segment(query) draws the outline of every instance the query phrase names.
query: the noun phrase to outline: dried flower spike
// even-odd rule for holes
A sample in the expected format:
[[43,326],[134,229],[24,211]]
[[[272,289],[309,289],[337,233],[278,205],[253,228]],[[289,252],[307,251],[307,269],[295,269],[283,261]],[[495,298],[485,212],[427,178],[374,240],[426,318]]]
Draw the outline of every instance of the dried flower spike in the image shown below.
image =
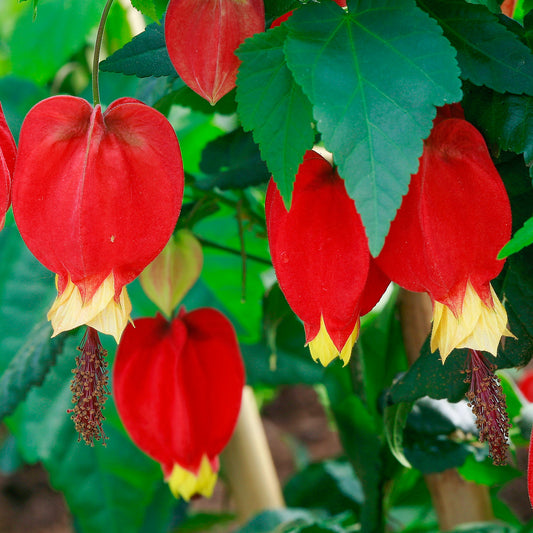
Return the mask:
[[468,366],[465,382],[470,383],[470,388],[466,395],[470,406],[476,417],[476,424],[479,430],[479,442],[488,442],[490,454],[495,465],[502,465],[507,463],[508,444],[510,423],[506,408],[505,396],[498,376],[494,373],[494,369],[489,367],[482,353],[476,350],[469,350]]
[[104,419],[103,410],[106,398],[109,394],[108,385],[108,376],[106,356],[107,352],[101,345],[98,333],[95,329],[88,327],[78,349],[81,353],[76,358],[76,369],[73,370],[74,376],[71,388],[73,395],[74,408],[68,411],[72,416],[76,430],[79,434],[79,440],[83,439],[86,444],[93,446],[95,441],[101,441],[105,445],[106,438],[102,424]]

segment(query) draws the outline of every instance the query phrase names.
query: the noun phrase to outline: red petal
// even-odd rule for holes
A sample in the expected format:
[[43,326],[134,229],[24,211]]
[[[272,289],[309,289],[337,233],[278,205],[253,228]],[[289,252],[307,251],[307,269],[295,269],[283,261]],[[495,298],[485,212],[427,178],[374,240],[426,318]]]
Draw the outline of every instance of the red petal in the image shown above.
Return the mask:
[[3,227],[5,215],[11,203],[11,186],[12,178],[16,157],[16,147],[15,142],[5,119],[1,104],[0,105],[0,229]]
[[60,276],[60,288],[69,276],[78,285],[83,296],[88,299],[108,275],[114,273],[117,296],[123,285],[133,280],[162,249],[172,233],[180,210],[183,191],[183,171],[179,146],[173,128],[163,115],[140,102],[130,99],[120,99],[113,103],[103,115],[99,106],[94,109],[84,100],[69,96],[58,96],[41,101],[27,115],[20,134],[19,153],[13,188],[13,206],[15,218],[23,239],[40,262]]
[[245,39],[265,29],[264,7],[263,0],[219,0],[215,1],[195,0],[171,0],[168,7],[165,22],[165,35],[168,52],[171,60],[179,75],[187,85],[201,96],[213,104],[235,87],[236,75],[240,63],[234,52]]
[[239,411],[244,380],[244,368],[234,331],[228,320],[216,310],[205,308],[177,317],[169,324],[161,316],[136,320],[135,327],[127,326],[118,349],[114,365],[113,384],[116,405],[125,426],[135,443],[148,454],[161,463],[166,472],[170,472],[175,463],[192,471],[197,470],[204,454],[213,461],[227,443],[233,431]]
[[368,275],[364,290],[361,299],[361,310],[360,314],[364,315],[371,311],[379,301],[390,284],[390,280],[377,265],[376,261],[371,256],[370,259]]
[[329,163],[316,152],[308,151],[296,177],[291,209],[288,213],[273,180],[269,184],[266,201],[266,217],[270,252],[280,286],[290,306],[305,324],[308,342],[316,336],[320,327],[320,316],[323,315],[326,329],[340,351],[358,321],[361,295],[366,281],[369,265],[368,243],[360,217],[355,208],[354,202],[347,195],[343,181]]
[[476,128],[464,120],[452,118],[438,122],[425,144],[419,172],[413,176],[409,190],[393,223],[382,252],[378,258],[378,264],[390,278],[409,290],[429,292],[432,298],[454,308],[461,303],[468,279],[482,300],[492,303],[488,283],[502,270],[503,262],[496,259],[498,252],[509,239],[511,230],[511,214],[509,201],[502,181],[491,159],[483,138]]

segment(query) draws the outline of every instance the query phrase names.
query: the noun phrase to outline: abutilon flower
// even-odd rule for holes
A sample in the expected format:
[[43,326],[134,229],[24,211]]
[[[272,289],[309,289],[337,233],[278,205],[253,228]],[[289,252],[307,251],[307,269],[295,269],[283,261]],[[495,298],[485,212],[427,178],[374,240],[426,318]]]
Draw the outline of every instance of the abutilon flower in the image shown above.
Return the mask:
[[84,324],[114,336],[118,342],[129,318],[131,305],[125,288],[164,247],[174,229],[181,207],[184,178],[179,144],[172,126],[162,114],[138,101],[128,98],[116,99],[103,114],[100,106],[93,107],[83,99],[70,96],[55,96],[42,101],[32,108],[25,119],[20,134],[19,149],[13,182],[13,209],[16,223],[27,246],[41,263],[56,273],[58,296],[48,314],[55,334]]
[[235,87],[236,75],[240,62],[234,52],[245,39],[265,30],[264,0],[170,0],[165,19],[165,40],[170,59],[180,77],[193,90],[213,105],[221,98]]
[[307,151],[296,175],[291,208],[287,211],[274,181],[271,178],[266,197],[266,218],[270,253],[280,287],[293,311],[304,323],[307,343],[314,361],[319,360],[325,366],[338,356],[346,365],[359,333],[360,315],[369,311],[377,302],[390,282],[371,261],[366,234],[353,200],[348,196],[342,179],[328,161],[314,151]]
[[418,172],[412,176],[410,187],[392,224],[383,249],[377,260],[379,267],[394,281],[408,290],[429,293],[434,305],[431,350],[439,349],[443,363],[453,348],[468,348],[488,351],[495,355],[502,335],[513,336],[507,329],[507,314],[490,283],[501,271],[504,261],[496,259],[499,251],[511,236],[511,213],[509,200],[503,183],[491,159],[483,137],[477,129],[463,118],[460,105],[443,107],[439,112],[430,135],[425,141]]
[[189,230],[181,229],[174,234],[159,255],[144,269],[139,278],[142,288],[147,295],[164,313],[167,317],[171,316],[174,309],[197,280],[202,270],[203,260],[202,246]]
[[6,213],[11,203],[11,183],[15,164],[17,148],[13,137],[6,122],[2,107],[0,104],[0,230],[4,227]]
[[231,324],[218,310],[203,307],[186,314],[183,308],[169,324],[160,314],[153,318],[142,318],[127,326],[118,348],[113,371],[113,391],[118,411],[126,429],[137,446],[161,464],[165,478],[176,498],[180,495],[187,500],[196,494],[210,496],[215,485],[219,466],[218,456],[229,440],[237,422],[245,380],[244,369],[235,333]]

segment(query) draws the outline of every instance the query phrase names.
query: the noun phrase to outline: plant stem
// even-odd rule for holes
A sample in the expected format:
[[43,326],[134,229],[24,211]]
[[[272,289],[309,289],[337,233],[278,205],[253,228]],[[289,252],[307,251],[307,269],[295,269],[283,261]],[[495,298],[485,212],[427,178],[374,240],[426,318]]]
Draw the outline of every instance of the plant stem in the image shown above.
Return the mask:
[[96,106],[100,104],[99,85],[98,81],[99,75],[99,62],[101,46],[106,20],[113,1],[114,0],[107,0],[107,2],[102,13],[98,29],[96,38],[93,58],[92,77],[93,105]]
[[[202,245],[202,246],[211,247],[219,250],[224,251],[237,256],[242,257],[241,251],[228,247],[206,239],[202,238],[197,235],[195,235],[198,240]],[[264,258],[251,254],[246,254],[246,259],[252,260],[261,264],[271,266],[271,262]]]

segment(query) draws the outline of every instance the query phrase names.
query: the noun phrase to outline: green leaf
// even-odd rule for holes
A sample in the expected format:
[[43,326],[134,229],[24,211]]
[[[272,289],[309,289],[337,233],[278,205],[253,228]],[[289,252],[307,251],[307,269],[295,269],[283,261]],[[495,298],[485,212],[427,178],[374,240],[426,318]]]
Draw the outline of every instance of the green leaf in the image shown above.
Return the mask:
[[145,31],[133,38],[130,42],[100,63],[99,68],[103,71],[122,73],[128,75],[134,75],[138,77],[161,76],[178,76],[170,60],[166,47],[164,33],[164,27],[156,23],[153,23],[146,27]]
[[457,441],[449,436],[459,429],[466,434],[478,434],[473,413],[465,401],[453,404],[445,400],[435,400],[428,398],[422,398],[416,402],[408,418],[404,442],[404,452],[407,459],[414,467],[425,473],[440,472],[449,468],[460,466],[471,453],[478,453],[484,457],[488,454],[485,448],[480,449],[467,441]]
[[231,189],[242,189],[268,181],[270,176],[266,167],[260,156],[257,146],[253,141],[252,135],[239,129],[221,136],[207,143],[201,155],[200,170],[209,176],[197,181],[197,187],[204,189],[212,189],[216,187],[222,190]]
[[266,27],[268,28],[275,19],[284,14],[294,9],[299,7],[302,3],[298,0],[269,0],[265,2],[265,13]]
[[0,420],[11,414],[19,403],[23,401],[31,388],[42,383],[49,369],[55,364],[58,355],[62,350],[67,335],[61,335],[51,340],[52,329],[47,321],[37,324],[29,334],[25,344],[21,347],[4,372],[0,377]]
[[499,92],[524,93],[533,95],[533,57],[529,49],[511,32],[498,22],[498,18],[483,6],[470,4],[460,0],[420,0],[418,4],[437,20],[442,27],[445,35],[457,50],[457,58],[463,77],[478,85],[485,85]]
[[312,524],[315,520],[316,514],[304,509],[285,508],[287,509],[268,510],[260,513],[254,517],[246,524],[242,527],[238,529],[236,533],[270,533],[274,531],[284,532],[286,528],[281,528],[282,524],[292,523],[294,522]]
[[523,475],[521,471],[509,465],[494,465],[491,459],[487,457],[480,461],[473,455],[469,455],[464,464],[457,469],[464,479],[483,485],[489,486],[502,485],[514,479]]
[[156,101],[154,107],[167,116],[172,105],[176,104],[184,107],[188,107],[195,111],[210,115],[214,113],[219,113],[225,115],[230,115],[236,112],[235,91],[233,90],[220,99],[214,106],[187,86],[182,80],[178,78],[172,84],[171,90],[166,94]]
[[408,189],[411,174],[416,173],[424,139],[429,135],[436,112],[434,107],[460,100],[462,96],[454,50],[443,36],[440,27],[410,0],[382,0],[378,2],[352,0],[348,2],[348,14],[333,2],[306,5],[296,10],[286,23],[289,30],[285,51],[289,67],[313,105],[313,113],[326,148],[333,153],[340,174],[345,180],[348,193],[355,201],[366,229],[371,253],[376,256],[381,249],[391,221]]
[[386,407],[384,414],[384,425],[385,435],[391,451],[395,458],[405,467],[411,468],[411,465],[404,455],[403,448],[403,433],[409,413],[413,405],[412,402],[402,402],[396,405]]
[[157,22],[159,19],[154,1],[155,0],[131,0],[132,6],[143,14],[149,17],[153,20]]
[[486,88],[478,88],[472,87],[465,90],[465,110],[466,118],[476,125],[483,134],[489,146],[498,149],[515,152],[517,154],[523,153],[526,165],[530,167],[533,165],[533,97],[524,95],[500,94]]
[[31,331],[35,324],[45,320],[47,309],[51,306],[55,292],[53,275],[38,263],[25,246],[15,226],[4,228],[0,234],[0,254],[3,259],[0,263],[0,300],[2,304],[0,308],[0,330],[2,334],[0,338],[0,373],[4,371],[25,342],[27,333]]
[[533,243],[533,217],[526,221],[522,227],[516,232],[512,238],[501,250],[498,255],[498,259],[503,259],[519,251]]
[[99,445],[91,447],[81,442],[66,411],[71,405],[70,384],[78,339],[70,336],[55,366],[48,373],[42,386],[31,391],[27,399],[6,422],[10,430],[16,437],[18,447],[26,461],[30,463],[41,461],[48,472],[52,486],[63,493],[70,509],[83,533],[122,533],[126,531],[139,531],[148,508],[157,494],[158,500],[158,511],[162,518],[166,516],[166,524],[159,530],[152,528],[149,533],[164,533],[168,527],[173,499],[168,488],[164,494],[159,490],[162,480],[161,467],[145,455],[132,443],[122,427],[111,398],[106,401],[104,428],[109,439],[106,447]]
[[91,29],[97,26],[106,0],[97,0],[86,2],[80,2],[76,0],[40,0],[38,15],[33,21],[33,9],[27,9],[17,21],[10,42],[12,58],[13,74],[20,77],[32,80],[39,84],[43,84],[53,78],[58,70],[78,51],[84,46]]
[[312,148],[314,139],[311,104],[295,81],[285,62],[284,47],[287,31],[286,27],[278,27],[248,39],[238,48],[237,55],[242,60],[237,79],[237,99],[239,112],[243,127],[247,131],[253,131],[254,140],[259,144],[262,156],[274,178],[286,205],[290,206],[293,182],[306,150]]
[[336,374],[339,372],[339,368],[330,365],[326,370],[326,378],[325,382],[331,403],[331,409],[336,421],[343,447],[350,460],[361,483],[365,494],[365,503],[362,509],[361,516],[362,529],[370,531],[381,531],[384,517],[383,508],[382,482],[383,460],[380,424],[372,415],[359,397],[349,393],[342,397],[337,390],[338,386]]
[[338,514],[350,508],[358,513],[364,502],[364,493],[360,482],[355,475],[352,466],[345,460],[329,460],[312,464],[296,474],[288,481],[284,488],[284,496],[288,507],[324,508],[331,514]]

